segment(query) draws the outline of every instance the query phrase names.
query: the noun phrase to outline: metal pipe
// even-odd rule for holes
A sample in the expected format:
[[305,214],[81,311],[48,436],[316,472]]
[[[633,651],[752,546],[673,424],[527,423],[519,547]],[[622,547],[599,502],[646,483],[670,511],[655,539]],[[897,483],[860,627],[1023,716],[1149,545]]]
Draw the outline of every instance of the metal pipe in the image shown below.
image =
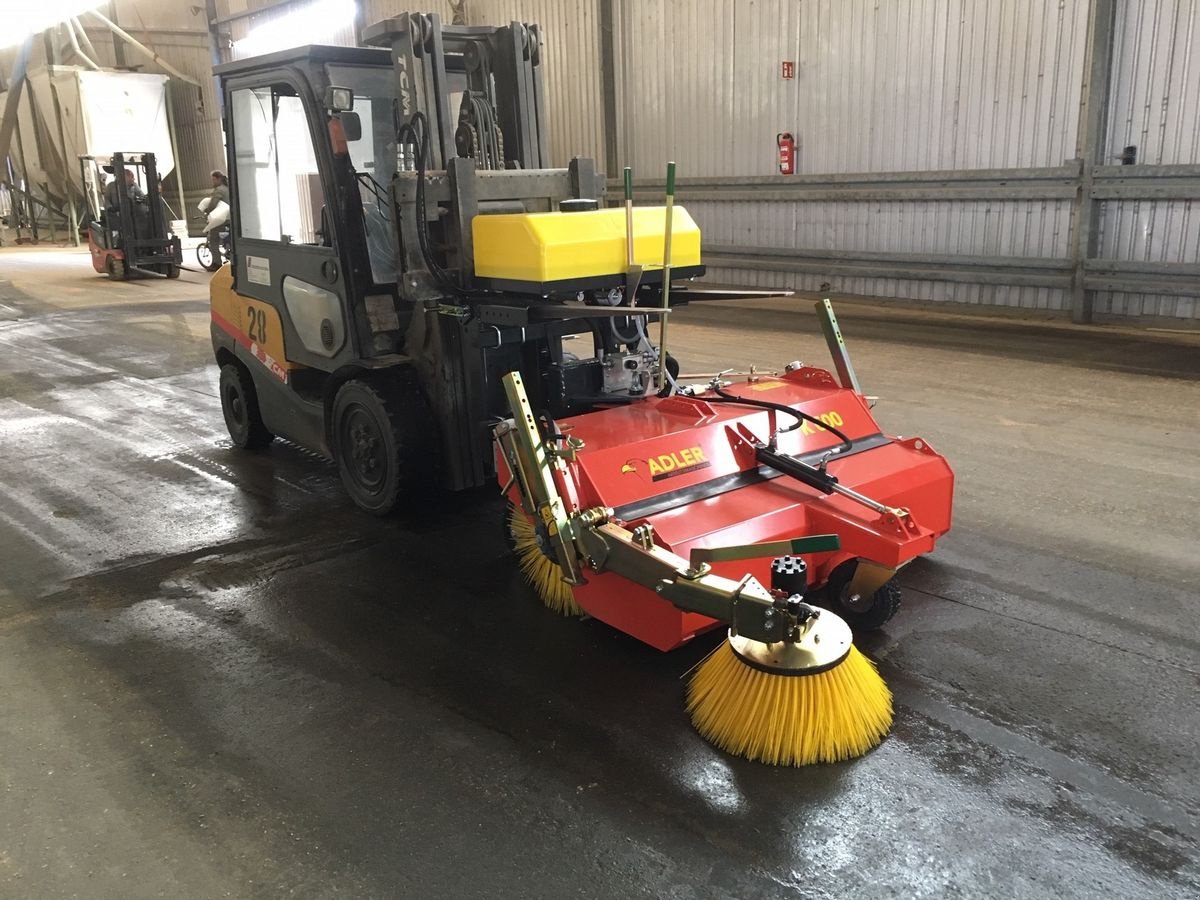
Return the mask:
[[82,25],[77,17],[72,17],[69,21],[78,32],[79,39],[83,47],[93,59],[98,60],[100,57]]
[[[66,162],[64,157],[63,177],[68,213],[68,230],[73,245],[78,247],[80,243],[73,188],[70,182],[72,176],[66,168]],[[61,146],[65,155],[68,145],[65,135],[65,129],[60,100],[56,84],[51,80],[50,89],[59,136]],[[53,219],[51,214],[52,236],[56,238],[53,229]],[[47,189],[47,199],[50,195]]]
[[99,71],[100,67],[82,51],[71,19],[67,19],[64,23],[70,42],[73,51],[78,58],[82,60],[90,68],[95,71]]
[[[667,181],[664,214],[664,243],[662,277],[662,290],[661,307],[665,312],[669,307],[673,208],[675,188],[676,166],[675,161],[669,161],[667,169]],[[656,381],[656,389],[660,391],[667,382],[667,343],[668,315],[663,315],[660,322],[659,356],[660,360]]]
[[127,32],[96,9],[91,9],[86,12],[100,20],[116,35],[170,74],[189,84],[200,87],[200,82],[178,70],[155,52],[138,41]]
[[[178,148],[178,144],[170,81],[166,85],[166,108],[169,132],[173,158],[173,165],[180,206],[177,216],[186,222],[188,217],[185,194],[182,178],[182,167]],[[160,178],[160,191],[161,189],[161,176]],[[186,237],[186,234],[179,237]]]
[[33,35],[29,35],[21,45],[13,65],[12,73],[9,79],[6,102],[2,117],[0,117],[0,161],[8,157],[13,134],[17,124],[19,104],[26,77],[26,71],[32,48]]

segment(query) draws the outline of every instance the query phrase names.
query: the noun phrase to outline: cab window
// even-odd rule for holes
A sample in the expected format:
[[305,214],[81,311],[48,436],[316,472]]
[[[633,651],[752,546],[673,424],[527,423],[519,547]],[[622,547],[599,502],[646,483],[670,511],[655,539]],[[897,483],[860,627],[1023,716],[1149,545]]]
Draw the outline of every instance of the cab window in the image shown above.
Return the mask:
[[237,190],[235,200],[238,206],[239,236],[304,245],[321,244],[321,212],[325,203],[314,145],[301,99],[286,84],[234,90],[230,101],[234,123]]

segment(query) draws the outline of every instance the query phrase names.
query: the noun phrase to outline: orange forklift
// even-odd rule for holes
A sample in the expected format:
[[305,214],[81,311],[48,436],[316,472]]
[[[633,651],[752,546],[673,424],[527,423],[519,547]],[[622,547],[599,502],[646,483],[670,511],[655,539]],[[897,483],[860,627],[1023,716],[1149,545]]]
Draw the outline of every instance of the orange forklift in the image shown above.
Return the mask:
[[[89,214],[88,243],[94,270],[115,280],[124,280],[133,277],[178,278],[182,261],[180,238],[169,231],[165,204],[162,199],[154,154],[114,152],[108,160],[93,156],[80,156],[81,180]],[[107,185],[103,183],[102,172],[112,176]]]

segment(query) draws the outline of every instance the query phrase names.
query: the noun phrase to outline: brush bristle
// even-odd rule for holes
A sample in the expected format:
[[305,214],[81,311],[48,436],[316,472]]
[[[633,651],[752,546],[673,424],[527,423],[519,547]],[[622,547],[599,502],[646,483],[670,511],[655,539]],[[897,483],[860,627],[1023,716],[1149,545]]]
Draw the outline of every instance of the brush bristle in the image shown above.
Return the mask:
[[538,544],[535,526],[519,507],[514,506],[509,509],[509,525],[519,563],[525,578],[548,608],[563,615],[580,616],[584,612],[575,600],[571,586],[563,580],[562,568],[543,554]]
[[727,639],[700,664],[688,687],[688,710],[699,733],[723,751],[773,765],[801,765],[838,762],[861,756],[878,745],[890,729],[893,721],[892,694],[872,663],[852,645],[847,657],[835,667],[813,675],[773,674],[750,667],[737,656]]

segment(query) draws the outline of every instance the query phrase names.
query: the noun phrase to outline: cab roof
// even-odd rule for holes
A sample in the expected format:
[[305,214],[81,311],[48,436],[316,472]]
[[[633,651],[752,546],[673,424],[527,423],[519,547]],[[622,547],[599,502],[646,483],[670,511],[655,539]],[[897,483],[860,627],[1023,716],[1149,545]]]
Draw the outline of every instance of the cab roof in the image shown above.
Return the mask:
[[379,66],[391,66],[391,53],[387,49],[325,45],[305,45],[258,56],[241,59],[217,65],[213,69],[214,74],[224,76],[233,75],[292,64],[307,62]]

